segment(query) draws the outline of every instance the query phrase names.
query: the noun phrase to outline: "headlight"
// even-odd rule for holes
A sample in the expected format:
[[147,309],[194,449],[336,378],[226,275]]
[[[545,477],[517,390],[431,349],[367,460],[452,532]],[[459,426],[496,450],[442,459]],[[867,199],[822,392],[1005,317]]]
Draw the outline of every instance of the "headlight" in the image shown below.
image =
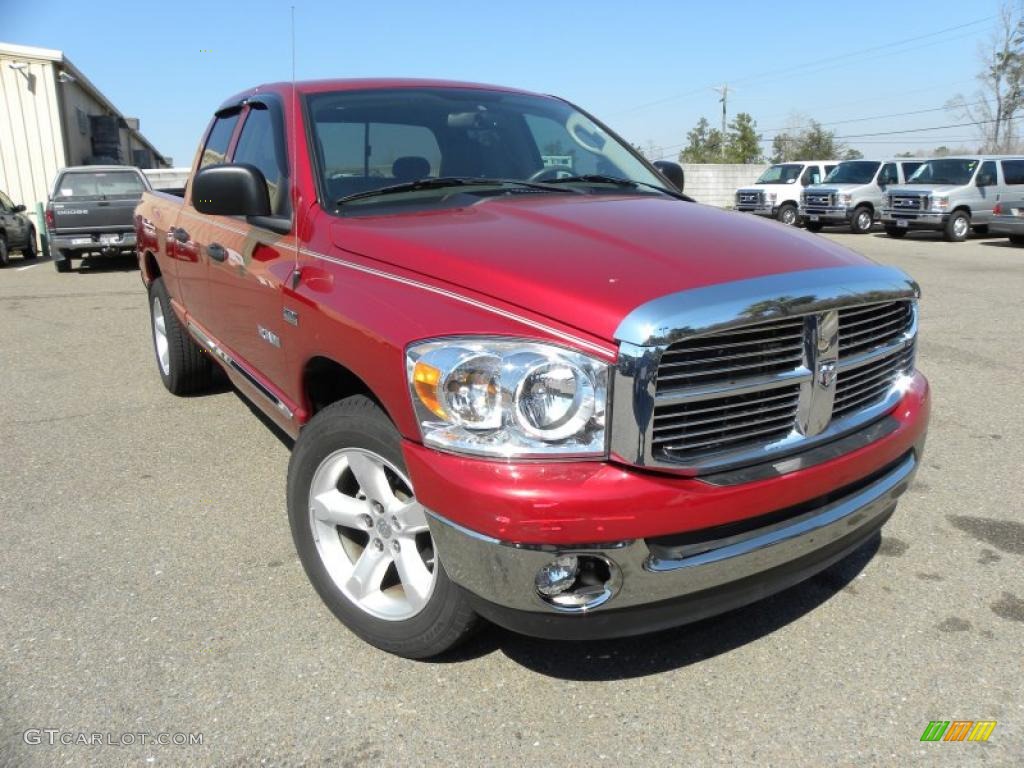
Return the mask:
[[770,203],[775,203],[778,196],[776,192],[767,192],[765,196],[766,201]]
[[849,193],[839,193],[837,197],[838,204],[841,206],[850,206],[852,202],[852,195]]
[[930,208],[933,210],[945,210],[948,208],[949,200],[948,196],[932,196],[930,199]]
[[415,410],[425,445],[455,452],[509,458],[539,458],[551,456],[605,456],[606,448],[605,430],[608,378],[608,364],[553,345],[522,341],[467,337],[430,341],[410,346],[406,356],[408,378]]
[[884,206],[891,209],[893,202],[893,197],[890,193],[884,196]]

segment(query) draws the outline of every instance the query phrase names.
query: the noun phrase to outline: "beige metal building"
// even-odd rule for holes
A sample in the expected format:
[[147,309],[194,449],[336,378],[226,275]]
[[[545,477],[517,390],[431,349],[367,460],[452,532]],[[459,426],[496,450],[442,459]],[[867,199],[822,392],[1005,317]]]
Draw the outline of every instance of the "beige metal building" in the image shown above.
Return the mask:
[[170,164],[140,132],[138,119],[124,117],[110,101],[59,51],[0,42],[0,188],[15,202],[24,204],[33,210],[37,202],[46,202],[49,187],[61,167],[94,163],[134,165],[143,168],[168,168]]

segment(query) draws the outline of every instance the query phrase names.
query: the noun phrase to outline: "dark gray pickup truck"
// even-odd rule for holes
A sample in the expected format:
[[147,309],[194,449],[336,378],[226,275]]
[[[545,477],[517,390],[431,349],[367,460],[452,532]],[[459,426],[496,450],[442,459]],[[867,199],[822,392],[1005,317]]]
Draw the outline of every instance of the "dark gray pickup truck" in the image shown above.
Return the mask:
[[47,208],[46,216],[51,254],[58,272],[68,272],[72,267],[72,258],[94,254],[111,255],[134,253],[136,243],[133,220],[133,212],[143,192],[151,188],[147,179],[137,168],[125,166],[83,166],[66,168],[57,175]]

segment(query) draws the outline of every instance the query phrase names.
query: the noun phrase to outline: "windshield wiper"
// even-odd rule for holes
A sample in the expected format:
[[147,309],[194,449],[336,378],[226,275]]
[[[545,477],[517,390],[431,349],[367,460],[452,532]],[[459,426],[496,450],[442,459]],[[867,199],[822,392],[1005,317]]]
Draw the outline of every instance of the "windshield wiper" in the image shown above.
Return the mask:
[[336,206],[340,206],[348,202],[366,198],[424,190],[466,186],[506,186],[510,185],[554,192],[566,192],[567,190],[551,187],[549,183],[532,182],[512,179],[494,179],[471,177],[438,177],[436,178],[424,178],[414,181],[391,185],[372,190],[352,194],[341,198],[336,201]]
[[599,174],[584,174],[552,179],[545,183],[550,184],[583,183],[598,184],[609,184],[626,188],[646,187],[682,200],[689,200],[684,194],[666,188],[655,184]]

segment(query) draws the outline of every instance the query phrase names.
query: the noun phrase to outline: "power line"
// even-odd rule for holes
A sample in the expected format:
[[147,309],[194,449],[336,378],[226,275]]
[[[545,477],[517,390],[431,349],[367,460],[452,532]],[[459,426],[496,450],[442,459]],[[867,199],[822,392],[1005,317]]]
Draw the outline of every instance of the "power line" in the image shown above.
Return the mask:
[[[740,78],[734,78],[732,82],[748,82],[754,80],[760,80],[794,72],[806,72],[808,67],[813,67],[820,64],[839,61],[870,53],[911,43],[982,24],[991,20],[994,16],[990,15],[985,17],[929,33],[874,46],[863,49],[816,60],[765,73],[758,73]],[[622,110],[612,114],[615,116],[632,112],[670,102],[691,95],[695,95],[706,91],[709,86],[704,87]]]

